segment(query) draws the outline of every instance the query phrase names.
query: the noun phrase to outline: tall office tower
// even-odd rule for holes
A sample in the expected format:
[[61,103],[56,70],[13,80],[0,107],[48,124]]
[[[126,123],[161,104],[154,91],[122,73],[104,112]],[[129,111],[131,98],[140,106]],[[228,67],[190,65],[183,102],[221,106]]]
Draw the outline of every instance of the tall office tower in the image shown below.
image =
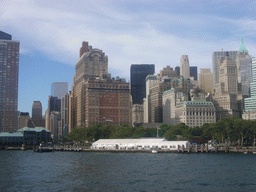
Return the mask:
[[[70,124],[78,127],[85,126],[87,127],[93,124],[113,124],[118,125],[131,123],[131,103],[130,90],[129,83],[123,79],[118,77],[115,79],[111,79],[111,75],[108,72],[108,58],[102,50],[94,49],[90,46],[88,46],[88,49],[83,50],[80,58],[76,65],[76,70],[73,84],[70,96],[71,95],[74,95],[75,106],[73,105],[74,112],[73,110],[70,117],[73,121],[74,119],[76,123],[72,122]],[[72,106],[69,110],[72,111]],[[75,118],[72,117],[75,113]]]
[[0,31],[0,132],[4,132],[15,131],[18,129],[18,117],[19,113],[17,109],[18,107],[18,88],[19,66],[19,41],[13,41],[12,36],[4,32]]
[[197,81],[198,77],[197,79],[197,66],[191,66],[189,67],[190,71],[190,77],[193,77],[194,81]]
[[28,124],[27,126],[30,127],[45,127],[45,121],[46,120],[42,119],[42,105],[40,101],[34,101],[32,107],[32,117],[33,118],[29,119]]
[[61,113],[56,111],[52,111],[49,118],[50,119],[50,123],[51,133],[53,139],[58,139],[61,135],[62,137],[61,121]]
[[69,93],[69,118],[68,123],[69,121],[68,129],[68,133],[70,133],[72,129],[76,126],[76,108],[75,91],[75,82],[76,72],[73,79],[73,83],[71,87],[71,91]]
[[53,82],[51,85],[51,96],[56,97],[59,99],[61,99],[67,92],[68,94],[68,82]]
[[212,62],[213,78],[214,82],[213,85],[215,86],[219,81],[219,64],[220,58],[225,57],[226,53],[228,53],[229,57],[232,59],[236,66],[236,59],[238,51],[215,51],[217,52],[213,52],[212,57]]
[[189,62],[188,55],[182,55],[180,61],[180,76],[183,76],[183,78],[188,78],[190,77],[190,73]]
[[220,60],[219,71],[219,80],[214,89],[213,100],[214,105],[216,108],[216,119],[218,120],[224,117],[229,117],[240,116],[240,112],[238,108],[238,90],[237,71],[237,67],[233,60],[229,57],[228,52],[226,52],[226,56],[221,58]]
[[175,67],[175,71],[177,71],[177,75],[179,78],[180,74],[180,68],[181,67],[177,66]]
[[132,64],[130,68],[130,72],[131,88],[131,92],[133,103],[134,104],[142,104],[143,102],[143,98],[147,97],[146,96],[146,84],[145,80],[148,75],[153,75],[155,72],[155,65],[153,64],[143,64],[141,65],[137,64]]
[[243,118],[246,119],[256,120],[256,57],[253,57],[252,60],[252,82],[250,87],[251,89],[251,97],[249,98],[245,98],[245,113],[243,114]]
[[32,119],[42,119],[42,105],[40,101],[34,101],[32,107]]
[[252,81],[252,61],[250,56],[248,53],[248,52],[243,43],[243,39],[241,37],[241,42],[238,54],[236,59],[238,78],[238,83],[241,83],[242,89],[242,94],[245,95],[249,96],[250,94],[250,84]]
[[150,88],[150,92],[149,96],[150,98],[149,103],[150,109],[150,123],[162,123],[163,121],[163,113],[162,98],[163,92],[171,88],[171,80],[169,79],[163,79],[163,80],[155,84]]
[[159,78],[158,75],[148,75],[145,80],[146,82],[146,96],[143,100],[143,112],[144,116],[143,119],[144,123],[150,123],[151,121],[151,117],[150,102],[149,103],[150,99],[150,89],[153,85],[157,83]]
[[163,68],[163,70],[160,70],[160,78],[166,77],[173,78],[178,78],[179,76],[177,72],[178,71],[172,70],[174,69],[169,66],[165,67],[167,68]]
[[69,95],[68,93],[63,96],[65,97],[62,97],[61,102],[61,127],[62,131],[61,136],[65,136],[68,132],[69,116]]
[[209,68],[201,68],[200,71],[198,81],[199,79],[199,88],[203,90],[207,93],[209,92],[212,93],[213,91],[213,73],[211,73],[211,69]]
[[48,108],[46,112],[45,124],[45,128],[51,131],[52,135],[53,134],[53,130],[50,124],[50,118],[51,114],[53,111],[60,112],[61,108],[61,99],[56,98],[58,97],[49,96],[48,99]]

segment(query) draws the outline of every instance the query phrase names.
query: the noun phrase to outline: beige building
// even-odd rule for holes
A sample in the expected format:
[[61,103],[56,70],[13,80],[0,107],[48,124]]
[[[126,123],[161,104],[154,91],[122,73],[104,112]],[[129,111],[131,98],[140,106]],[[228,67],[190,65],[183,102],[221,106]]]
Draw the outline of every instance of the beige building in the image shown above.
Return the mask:
[[182,101],[184,101],[188,100],[188,95],[182,92],[178,91],[173,88],[168,90],[163,93],[163,123],[165,123],[171,125],[176,125],[175,118],[175,113],[176,105]]
[[20,129],[24,127],[27,127],[28,122],[30,118],[29,113],[27,112],[20,112],[20,113],[18,117],[18,129]]
[[163,121],[162,101],[162,98],[163,92],[171,88],[171,80],[169,79],[164,79],[153,85],[150,89],[149,103],[150,109],[149,107],[150,113],[150,122],[148,123],[162,123]]
[[131,100],[129,83],[125,81],[126,80],[121,78],[111,79],[111,74],[108,74],[108,58],[102,50],[94,49],[86,43],[83,42],[82,47],[80,50],[80,58],[76,65],[76,71],[74,79],[74,83],[71,91],[73,106],[70,107],[71,114],[70,115],[70,119],[76,122],[70,122],[71,126],[70,129],[76,126],[78,127],[85,126],[87,127],[94,124],[112,124],[116,125],[129,124],[131,123]]
[[144,116],[143,111],[143,104],[133,104],[132,107],[132,125],[135,126],[137,124],[141,124],[145,121],[143,121]]
[[209,123],[216,122],[216,113],[215,108],[212,102],[206,101],[204,92],[201,92],[197,89],[191,89],[190,91],[190,95],[191,101],[188,101],[188,94],[181,92],[178,91],[174,89],[170,89],[170,90],[164,92],[163,97],[163,109],[164,123],[170,124],[172,125],[176,125],[180,123],[184,123],[190,127],[201,126],[205,123]]
[[156,75],[148,75],[145,80],[146,82],[146,98],[143,99],[143,109],[144,115],[143,119],[144,123],[150,123],[151,121],[151,110],[149,110],[150,108],[150,88],[154,85],[159,81],[159,79],[158,75],[154,74]]
[[237,73],[237,69],[236,65],[233,60],[229,57],[227,52],[227,56],[220,58],[219,63],[219,82],[216,84],[213,95],[213,101],[214,105],[216,108],[216,119],[218,120],[224,117],[229,117],[240,116],[240,112],[238,108],[238,102],[237,95],[239,94],[238,89]]
[[61,120],[61,113],[56,111],[52,111],[50,115],[50,126],[51,136],[53,139],[57,139],[61,136],[62,136]]
[[182,55],[180,61],[180,76],[183,76],[183,78],[190,78],[190,73],[189,62],[188,55]]
[[167,68],[162,68],[164,69],[160,71],[160,78],[166,77],[173,78],[179,78],[177,71],[173,70],[174,69],[169,66],[165,67]]
[[210,68],[201,68],[200,71],[198,80],[199,88],[203,90],[207,93],[209,92],[212,93],[213,91],[213,73],[212,73]]

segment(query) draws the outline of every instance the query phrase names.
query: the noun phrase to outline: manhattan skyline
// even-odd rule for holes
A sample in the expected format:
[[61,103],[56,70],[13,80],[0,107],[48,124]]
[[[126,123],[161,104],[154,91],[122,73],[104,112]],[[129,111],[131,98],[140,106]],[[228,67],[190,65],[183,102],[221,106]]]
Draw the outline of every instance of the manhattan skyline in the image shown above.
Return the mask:
[[199,72],[201,68],[212,68],[212,52],[217,51],[238,51],[240,43],[240,38],[243,37],[245,45],[251,56],[256,57],[256,41],[254,37],[256,29],[256,17],[254,11],[256,7],[255,1],[218,1],[207,3],[200,1],[193,2],[187,1],[172,2],[164,1],[160,3],[156,1],[149,2],[145,1],[139,2],[114,1],[110,2],[102,1],[74,1],[71,5],[69,2],[55,1],[1,1],[0,6],[0,30],[12,35],[13,40],[20,41],[20,51],[19,94],[18,111],[31,113],[33,101],[41,101],[43,108],[43,115],[47,107],[47,99],[51,92],[51,83],[56,82],[68,82],[70,91],[75,70],[75,65],[79,58],[79,51],[82,41],[87,41],[95,48],[103,50],[109,58],[109,72],[113,77],[118,76],[129,80],[131,64],[137,64],[150,63],[155,64],[156,73],[168,65],[174,68],[179,65],[181,55],[188,55],[190,66],[197,66]]

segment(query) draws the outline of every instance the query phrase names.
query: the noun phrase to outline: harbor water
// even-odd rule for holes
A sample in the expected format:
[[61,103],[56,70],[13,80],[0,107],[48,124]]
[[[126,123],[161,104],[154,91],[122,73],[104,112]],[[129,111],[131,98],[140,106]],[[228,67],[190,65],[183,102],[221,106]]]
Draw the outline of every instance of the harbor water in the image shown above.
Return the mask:
[[172,153],[161,153],[156,154],[148,153],[129,153],[85,152],[62,152],[36,153],[31,150],[23,151],[10,151],[0,150],[0,169],[1,173],[0,180],[0,191],[255,191],[256,189],[256,155],[251,154],[233,153],[186,154]]

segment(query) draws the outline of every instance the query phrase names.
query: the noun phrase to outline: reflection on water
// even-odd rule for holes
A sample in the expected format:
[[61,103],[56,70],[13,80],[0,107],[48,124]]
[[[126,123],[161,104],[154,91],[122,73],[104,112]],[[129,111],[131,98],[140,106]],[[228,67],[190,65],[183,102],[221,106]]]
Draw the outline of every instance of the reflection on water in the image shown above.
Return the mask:
[[240,154],[184,154],[170,153],[162,154],[140,153],[103,153],[67,152],[37,153],[29,150],[27,151],[0,151],[0,169],[1,173],[0,182],[0,191],[173,191],[177,190],[186,191],[254,191],[256,186],[256,168],[254,164],[256,156],[250,154],[246,155]]

